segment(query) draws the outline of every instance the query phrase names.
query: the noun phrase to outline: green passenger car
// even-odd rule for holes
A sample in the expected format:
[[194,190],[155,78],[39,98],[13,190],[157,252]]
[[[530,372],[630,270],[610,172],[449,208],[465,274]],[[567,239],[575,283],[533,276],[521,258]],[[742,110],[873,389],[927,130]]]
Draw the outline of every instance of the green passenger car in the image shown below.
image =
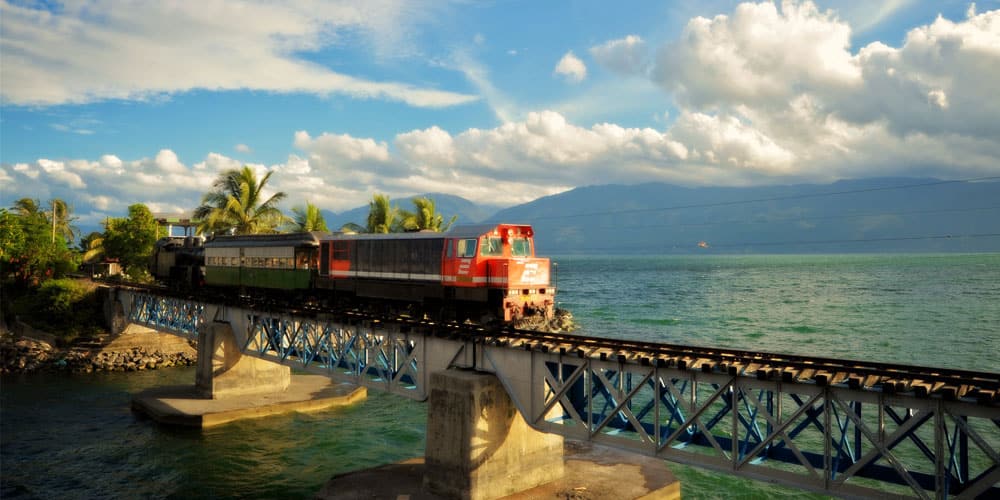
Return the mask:
[[205,244],[205,281],[207,285],[266,289],[289,290],[309,288],[316,268],[319,240],[319,233],[232,236],[217,237]]

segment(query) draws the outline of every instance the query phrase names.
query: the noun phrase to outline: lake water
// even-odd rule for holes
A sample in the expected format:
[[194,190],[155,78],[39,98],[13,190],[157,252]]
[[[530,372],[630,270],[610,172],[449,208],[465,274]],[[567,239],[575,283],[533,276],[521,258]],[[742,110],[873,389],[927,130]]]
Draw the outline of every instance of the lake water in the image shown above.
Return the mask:
[[[559,305],[574,312],[582,333],[668,342],[993,371],[1000,371],[1000,254],[981,255],[902,255],[643,257],[565,257],[558,260]],[[128,395],[148,387],[194,383],[193,368],[176,368],[149,372],[76,375],[49,374],[3,378],[0,393],[0,498],[309,498],[334,474],[418,456],[423,453],[426,406],[370,390],[368,400],[353,407],[308,414],[292,414],[238,422],[202,431],[167,428],[131,413]],[[802,492],[671,464],[681,481],[684,498],[749,498],[802,497]]]

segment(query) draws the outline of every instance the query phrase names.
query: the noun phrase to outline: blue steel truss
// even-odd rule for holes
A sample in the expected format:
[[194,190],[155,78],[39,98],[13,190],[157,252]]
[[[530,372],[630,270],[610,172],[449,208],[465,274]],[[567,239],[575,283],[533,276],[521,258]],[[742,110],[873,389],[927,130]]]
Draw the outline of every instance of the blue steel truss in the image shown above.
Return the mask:
[[188,300],[145,293],[132,293],[128,317],[129,321],[192,338],[197,339],[199,326],[205,323],[205,304]]
[[369,321],[359,322],[354,325],[262,313],[251,313],[246,315],[248,331],[243,351],[301,368],[321,369],[336,378],[418,399],[425,398],[423,388],[418,386],[420,367],[418,361],[418,343],[425,335],[406,333]]
[[[626,449],[675,461],[842,496],[915,496],[921,498],[1000,496],[1000,409],[971,402],[892,395],[840,387],[763,380],[722,374],[534,352],[533,368],[494,365],[528,422],[540,430]],[[518,388],[510,371],[530,371],[540,375],[532,387]],[[486,359],[511,366],[509,355],[490,351]]]

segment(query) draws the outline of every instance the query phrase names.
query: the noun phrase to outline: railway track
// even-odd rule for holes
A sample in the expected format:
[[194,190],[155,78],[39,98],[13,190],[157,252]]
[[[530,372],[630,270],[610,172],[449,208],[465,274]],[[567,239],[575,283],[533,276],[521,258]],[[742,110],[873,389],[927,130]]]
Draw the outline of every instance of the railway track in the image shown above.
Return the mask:
[[501,325],[482,325],[467,323],[442,323],[405,316],[376,314],[355,310],[338,310],[277,301],[271,298],[264,300],[230,294],[183,293],[160,286],[115,283],[108,285],[132,288],[199,302],[212,302],[310,317],[320,316],[350,322],[371,321],[385,325],[395,324],[405,328],[427,330],[433,334],[473,340],[478,343],[644,366],[671,367],[678,369],[727,374],[734,377],[753,377],[762,380],[849,387],[853,389],[892,394],[911,394],[921,398],[963,399],[990,406],[1000,406],[1000,373],[916,366],[900,364],[703,347],[517,329]]

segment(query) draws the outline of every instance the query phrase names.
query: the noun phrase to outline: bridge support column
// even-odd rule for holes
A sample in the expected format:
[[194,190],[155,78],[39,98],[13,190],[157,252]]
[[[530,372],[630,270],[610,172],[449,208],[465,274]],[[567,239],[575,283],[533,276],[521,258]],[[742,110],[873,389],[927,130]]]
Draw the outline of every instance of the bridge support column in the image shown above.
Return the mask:
[[243,355],[231,327],[228,323],[206,323],[199,328],[196,387],[205,396],[215,399],[243,395],[280,392],[288,388],[291,382],[290,367],[264,360]]
[[431,374],[427,430],[425,488],[428,492],[448,497],[474,500],[496,498],[523,491],[560,478],[564,475],[563,440],[561,436],[538,432],[527,425],[495,375],[471,371],[449,370]]

